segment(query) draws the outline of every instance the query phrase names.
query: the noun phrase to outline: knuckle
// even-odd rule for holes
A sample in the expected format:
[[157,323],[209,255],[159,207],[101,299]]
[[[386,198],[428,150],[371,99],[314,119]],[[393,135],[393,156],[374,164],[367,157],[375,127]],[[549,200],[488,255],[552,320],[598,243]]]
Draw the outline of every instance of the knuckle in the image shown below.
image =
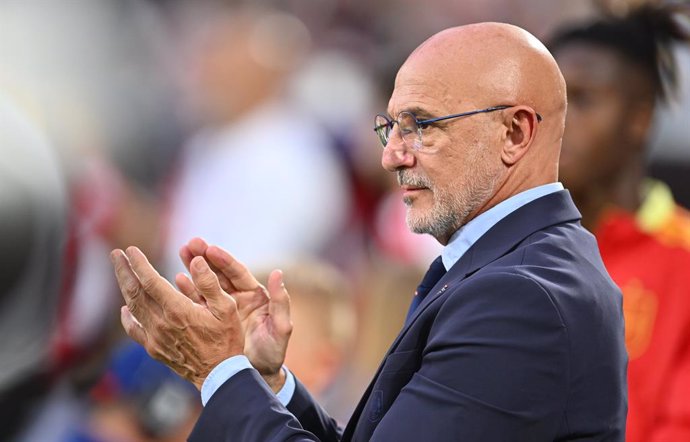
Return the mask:
[[233,263],[229,263],[223,266],[221,270],[226,275],[231,279],[238,276],[242,273],[241,264],[237,263],[239,262],[235,262]]
[[219,282],[215,275],[211,273],[207,273],[200,276],[198,282],[199,288],[205,291],[211,291],[216,290],[219,286]]
[[140,288],[139,284],[135,281],[130,279],[122,283],[122,290],[128,295],[132,298],[136,297],[138,294],[139,288]]
[[185,319],[185,316],[179,310],[175,309],[168,309],[170,310],[166,310],[167,321],[163,321],[172,325],[179,325],[183,323]]
[[150,325],[149,327],[154,333],[157,338],[160,338],[168,334],[170,328],[169,317],[170,313],[166,311],[165,318],[157,315],[152,316],[149,321]]
[[132,302],[127,305],[132,316],[137,317],[139,316],[136,314],[140,313],[141,309],[137,303],[133,302]]
[[141,279],[141,284],[143,288],[146,292],[150,292],[156,290],[158,286],[158,281],[156,278],[150,277],[145,277]]

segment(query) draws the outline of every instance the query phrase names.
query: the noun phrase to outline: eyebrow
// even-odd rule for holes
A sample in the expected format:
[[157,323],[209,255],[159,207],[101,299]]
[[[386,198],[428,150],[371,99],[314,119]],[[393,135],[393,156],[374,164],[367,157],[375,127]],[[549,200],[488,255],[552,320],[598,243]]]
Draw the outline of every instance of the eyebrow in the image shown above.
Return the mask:
[[[397,113],[406,112],[412,113],[416,117],[420,119],[429,119],[434,117],[433,113],[423,108],[418,106],[404,108]],[[388,114],[389,117],[393,118],[397,117],[397,115],[394,117],[389,113]]]

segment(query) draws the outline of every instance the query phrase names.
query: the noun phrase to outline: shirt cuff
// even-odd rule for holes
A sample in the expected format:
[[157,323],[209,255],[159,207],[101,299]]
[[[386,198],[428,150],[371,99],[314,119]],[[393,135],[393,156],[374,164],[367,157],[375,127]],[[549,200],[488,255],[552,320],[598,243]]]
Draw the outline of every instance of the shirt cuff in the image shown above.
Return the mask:
[[240,371],[246,369],[253,368],[247,357],[243,355],[238,355],[229,358],[220,363],[211,371],[202,384],[201,393],[201,399],[204,407],[215,392],[228,380]]
[[288,404],[293,397],[296,385],[294,377],[287,367],[283,365],[282,369],[284,370],[286,377],[285,383],[281,389],[276,395],[278,399],[282,405],[287,407]]
[[[217,365],[209,374],[202,384],[201,393],[201,399],[204,407],[213,395],[223,384],[240,371],[253,368],[246,355],[238,355],[229,358]],[[282,366],[286,376],[286,382],[276,395],[282,405],[287,406],[294,394],[296,383],[293,375],[286,366]]]

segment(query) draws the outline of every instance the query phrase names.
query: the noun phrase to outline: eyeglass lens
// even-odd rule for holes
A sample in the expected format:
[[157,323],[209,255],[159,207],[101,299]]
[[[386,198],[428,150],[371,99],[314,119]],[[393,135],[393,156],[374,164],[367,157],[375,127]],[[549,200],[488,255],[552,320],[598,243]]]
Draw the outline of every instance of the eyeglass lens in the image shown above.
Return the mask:
[[375,119],[375,126],[377,134],[381,142],[384,147],[388,144],[394,123],[398,123],[400,134],[403,140],[409,147],[418,148],[421,146],[421,132],[418,126],[417,121],[413,114],[406,112],[401,112],[396,120],[392,120],[382,115],[377,115]]

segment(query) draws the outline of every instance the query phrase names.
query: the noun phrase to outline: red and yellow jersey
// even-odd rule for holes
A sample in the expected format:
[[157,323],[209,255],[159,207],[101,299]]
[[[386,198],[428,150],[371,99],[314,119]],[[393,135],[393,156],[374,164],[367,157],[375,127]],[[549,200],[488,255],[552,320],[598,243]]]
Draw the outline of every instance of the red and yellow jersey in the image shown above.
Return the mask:
[[609,209],[600,220],[595,232],[606,268],[623,292],[626,327],[626,344],[629,355],[628,377],[629,403],[627,438],[629,442],[690,441],[690,212],[676,205],[668,188],[659,182],[649,184],[647,195],[637,215],[616,209]]

